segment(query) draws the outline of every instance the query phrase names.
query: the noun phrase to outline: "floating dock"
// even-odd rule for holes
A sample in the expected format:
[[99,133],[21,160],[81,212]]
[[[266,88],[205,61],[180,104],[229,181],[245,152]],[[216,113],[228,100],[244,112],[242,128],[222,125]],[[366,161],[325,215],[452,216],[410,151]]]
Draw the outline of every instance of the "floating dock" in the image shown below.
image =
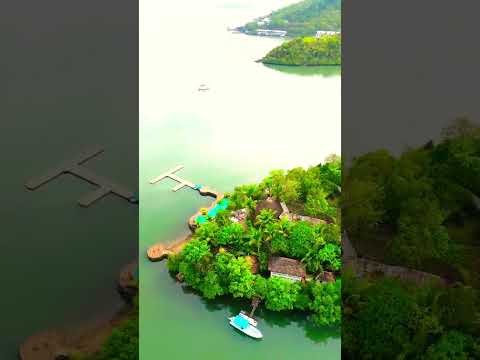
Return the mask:
[[[150,184],[156,184],[164,179],[169,178],[179,183],[171,189],[175,192],[186,186],[198,191],[203,196],[209,196],[215,199],[207,209],[207,211],[214,207],[224,198],[224,194],[216,191],[206,186],[197,185],[174,174],[185,167],[183,165],[179,165],[149,181]],[[173,254],[179,253],[188,242],[193,238],[190,234],[187,238],[170,244],[160,243],[151,246],[147,251],[147,257],[152,261],[157,261],[162,260]],[[195,219],[201,214],[199,210],[188,219],[188,225],[191,231],[194,232],[197,226]]]
[[120,185],[116,184],[110,180],[95,173],[82,165],[87,161],[104,152],[103,148],[96,146],[84,151],[77,156],[70,160],[62,162],[56,167],[37,177],[31,179],[25,183],[26,188],[33,191],[37,189],[58,177],[64,174],[70,174],[98,187],[96,190],[88,193],[78,201],[80,206],[87,207],[107,195],[114,194],[131,202],[136,202],[135,194],[131,191]]
[[174,168],[159,176],[149,181],[150,184],[154,184],[166,178],[169,178],[179,183],[179,184],[172,188],[172,191],[176,192],[177,191],[186,186],[192,188],[192,189],[196,189],[196,185],[195,184],[176,175],[174,174],[178,171],[184,168],[184,166],[183,165],[179,165]]

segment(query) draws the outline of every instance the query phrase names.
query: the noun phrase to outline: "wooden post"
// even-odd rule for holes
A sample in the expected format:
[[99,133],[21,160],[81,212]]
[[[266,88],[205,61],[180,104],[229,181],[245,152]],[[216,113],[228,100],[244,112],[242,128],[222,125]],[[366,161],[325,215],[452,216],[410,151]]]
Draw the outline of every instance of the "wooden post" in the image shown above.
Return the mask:
[[252,300],[252,309],[249,315],[249,317],[253,317],[253,315],[259,304],[260,304],[261,300],[259,297],[254,297]]

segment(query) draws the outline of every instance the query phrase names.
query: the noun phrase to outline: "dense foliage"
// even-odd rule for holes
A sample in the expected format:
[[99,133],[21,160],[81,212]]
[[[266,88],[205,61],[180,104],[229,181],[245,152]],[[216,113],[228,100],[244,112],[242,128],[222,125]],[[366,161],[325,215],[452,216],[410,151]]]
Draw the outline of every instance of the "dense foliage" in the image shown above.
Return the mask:
[[131,319],[126,320],[122,325],[114,330],[102,348],[101,352],[97,359],[100,360],[135,360],[139,359],[139,339],[138,316]]
[[263,63],[268,64],[306,66],[331,65],[341,65],[341,39],[340,35],[325,35],[319,38],[309,37],[297,38],[286,42],[270,51],[262,60]]
[[305,0],[300,2],[280,9],[273,12],[269,17],[270,22],[258,24],[257,20],[247,23],[242,29],[248,32],[253,32],[258,29],[285,30],[289,36],[313,36],[317,30],[328,30],[339,31],[341,26],[341,0]]
[[[340,232],[334,196],[339,193],[340,175],[340,159],[332,156],[327,163],[308,169],[297,168],[289,171],[273,171],[260,184],[238,186],[232,194],[228,194],[231,207],[199,227],[194,234],[193,238],[178,255],[170,256],[167,264],[170,271],[175,274],[180,273],[185,283],[201,293],[205,298],[210,299],[224,295],[247,299],[257,298],[262,299],[267,309],[274,311],[302,310],[311,313],[312,321],[319,326],[339,324],[340,320],[340,279],[332,283],[325,283],[315,280],[316,275],[326,270],[339,274],[341,262]],[[309,281],[298,282],[276,277],[268,277],[267,267],[270,256],[283,256],[303,261],[310,275]],[[292,204],[302,211],[308,210],[329,220],[314,224],[304,221],[294,221],[285,217],[279,218],[272,209],[266,208],[256,213],[256,206],[269,196]],[[230,217],[231,210],[248,209],[249,216],[245,223],[233,222]],[[252,263],[258,258],[260,273],[254,273]],[[306,199],[313,199],[318,201],[311,200],[306,208]]]
[[403,282],[373,275],[361,280],[343,273],[342,353],[349,359],[480,359],[480,295],[479,262],[480,250],[478,243],[480,231],[478,195],[480,195],[480,129],[465,118],[460,118],[443,131],[443,137],[437,145],[431,142],[420,148],[407,150],[397,158],[384,150],[369,153],[354,160],[343,185],[343,223],[360,255],[437,274],[446,279],[446,286],[437,286]]
[[[442,264],[456,269],[461,272],[470,265],[465,262],[471,250],[471,240],[454,230],[460,225],[467,225],[470,219],[478,219],[478,210],[475,205],[473,195],[480,195],[480,130],[465,119],[458,119],[453,125],[445,130],[443,140],[436,145],[431,143],[417,149],[410,149],[396,158],[385,150],[380,150],[355,159],[346,177],[343,196],[343,223],[359,249],[371,256],[376,250],[380,260],[435,272],[435,268],[430,264]],[[383,238],[382,243],[372,241],[377,238]],[[384,248],[383,254],[379,254],[378,248]],[[475,272],[469,275],[476,278]]]
[[451,288],[419,287],[405,284],[393,279],[379,279],[372,281],[356,279],[348,275],[344,275],[342,292],[343,302],[342,335],[342,352],[346,358],[361,359],[480,359],[480,344],[479,340],[480,330],[479,304],[480,298],[477,290],[459,284]]

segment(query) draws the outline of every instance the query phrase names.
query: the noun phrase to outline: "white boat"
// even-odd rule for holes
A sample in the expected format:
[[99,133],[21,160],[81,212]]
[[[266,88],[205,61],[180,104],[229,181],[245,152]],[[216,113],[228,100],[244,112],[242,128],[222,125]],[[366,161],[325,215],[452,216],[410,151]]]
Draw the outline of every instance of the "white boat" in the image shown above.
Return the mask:
[[208,91],[209,89],[205,84],[201,84],[198,89],[198,91]]
[[252,326],[246,318],[240,315],[237,315],[229,318],[229,321],[230,325],[243,333],[253,338],[259,339],[263,337],[262,333],[254,326]]
[[251,325],[255,327],[257,326],[257,321],[254,319],[250,317],[243,311],[242,311],[238,314],[241,316],[245,318],[249,323]]

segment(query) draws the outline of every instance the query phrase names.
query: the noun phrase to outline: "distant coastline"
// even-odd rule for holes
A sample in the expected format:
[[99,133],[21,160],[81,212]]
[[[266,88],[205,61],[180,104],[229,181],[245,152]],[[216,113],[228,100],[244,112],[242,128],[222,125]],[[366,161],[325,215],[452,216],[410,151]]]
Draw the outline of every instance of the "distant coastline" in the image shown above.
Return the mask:
[[263,58],[258,61],[266,64],[289,66],[337,66],[341,65],[341,35],[324,35],[317,37],[302,37],[287,41],[272,50]]
[[256,60],[253,62],[260,63],[261,63],[265,65],[274,65],[278,67],[293,68],[307,67],[311,68],[322,67],[339,67],[343,64],[340,63],[336,64],[321,64],[317,65],[303,64],[283,64],[272,62],[270,62],[264,61],[264,57],[260,59]]

